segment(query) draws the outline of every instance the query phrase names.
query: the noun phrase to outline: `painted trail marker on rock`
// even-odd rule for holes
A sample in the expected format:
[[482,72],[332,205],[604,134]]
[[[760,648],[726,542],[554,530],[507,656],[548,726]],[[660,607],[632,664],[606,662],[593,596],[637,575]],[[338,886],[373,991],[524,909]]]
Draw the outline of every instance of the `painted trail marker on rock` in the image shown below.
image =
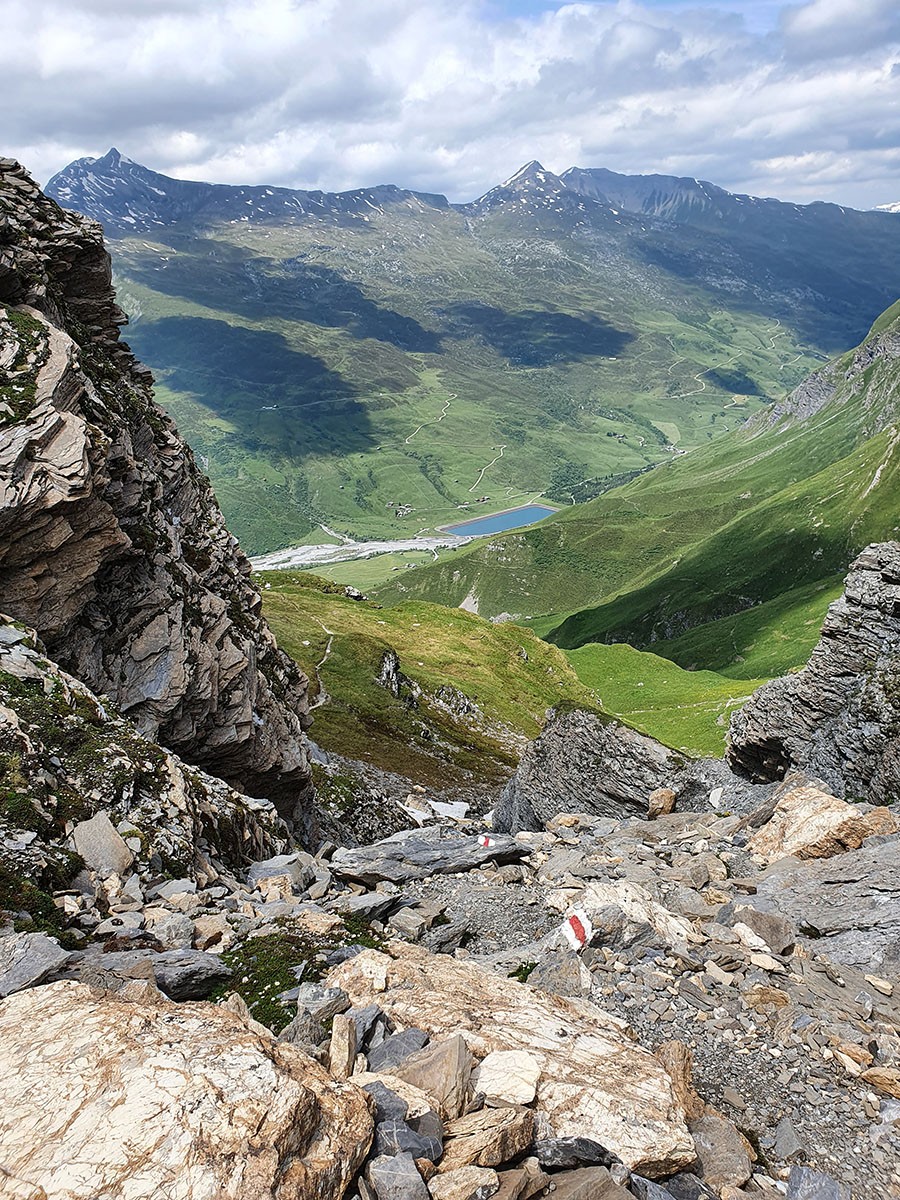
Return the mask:
[[567,941],[573,950],[579,950],[589,943],[593,934],[592,922],[583,910],[576,910],[566,917],[562,925],[562,931]]

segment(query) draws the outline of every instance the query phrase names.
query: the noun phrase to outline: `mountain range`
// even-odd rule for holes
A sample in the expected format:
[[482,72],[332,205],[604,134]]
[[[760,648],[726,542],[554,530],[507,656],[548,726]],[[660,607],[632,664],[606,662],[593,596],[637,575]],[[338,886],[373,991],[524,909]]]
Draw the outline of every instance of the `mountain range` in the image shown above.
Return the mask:
[[387,185],[337,194],[189,182],[159,175],[112,150],[101,158],[77,160],[51,180],[47,191],[62,204],[102,221],[110,240],[121,304],[131,316],[130,341],[159,378],[158,394],[201,458],[232,526],[252,553],[322,537],[320,524],[352,537],[401,537],[451,522],[478,500],[494,511],[541,496],[561,505],[589,498],[684,451],[702,447],[796,385],[825,358],[854,344],[895,297],[900,261],[897,214],[739,197],[700,180],[573,169],[557,176],[535,162],[470,204]]

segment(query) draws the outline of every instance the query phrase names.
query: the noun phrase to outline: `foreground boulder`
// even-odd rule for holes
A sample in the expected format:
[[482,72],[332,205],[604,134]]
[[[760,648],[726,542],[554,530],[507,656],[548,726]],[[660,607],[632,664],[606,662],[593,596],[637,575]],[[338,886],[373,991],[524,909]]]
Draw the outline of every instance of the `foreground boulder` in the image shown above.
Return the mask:
[[461,1032],[471,1052],[481,1059],[496,1051],[526,1051],[540,1067],[535,1109],[539,1117],[542,1113],[557,1137],[583,1136],[600,1142],[631,1168],[650,1176],[666,1175],[688,1166],[694,1160],[694,1146],[669,1076],[655,1058],[634,1043],[625,1024],[586,1001],[573,1002],[502,977],[475,965],[395,942],[389,955],[367,950],[333,969],[328,982],[345,990],[357,1007],[376,1002],[397,1024],[425,1029],[435,1038]]
[[0,1141],[3,1170],[48,1200],[94,1200],[99,1196],[128,1196],[132,1200],[165,1195],[170,1200],[339,1200],[365,1156],[371,1140],[372,1123],[366,1098],[354,1085],[339,1083],[294,1046],[259,1036],[235,1013],[210,1004],[172,1004],[147,989],[142,1000],[98,992],[78,983],[58,983],[15,995],[0,1006]]
[[819,776],[837,797],[889,803],[900,787],[900,692],[896,667],[900,656],[900,542],[871,545],[853,562],[843,596],[829,607],[820,640],[804,670],[763,685],[731,719],[729,757],[732,767],[759,781],[780,779],[794,766]]

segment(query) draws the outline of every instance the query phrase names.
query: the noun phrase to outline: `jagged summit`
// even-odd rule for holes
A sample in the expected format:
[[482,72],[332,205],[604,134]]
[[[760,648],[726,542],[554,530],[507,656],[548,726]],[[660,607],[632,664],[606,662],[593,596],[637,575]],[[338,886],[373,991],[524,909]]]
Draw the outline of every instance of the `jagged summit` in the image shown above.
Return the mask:
[[507,205],[513,205],[517,214],[526,215],[549,211],[561,214],[584,214],[586,210],[584,200],[570,189],[561,177],[545,169],[539,161],[532,159],[505,181],[489,191],[469,205],[459,206],[462,210],[484,216]]
[[228,185],[178,179],[154,171],[128,158],[113,146],[103,157],[78,159],[50,179],[45,191],[62,205],[89,214],[102,223],[110,236],[125,236],[138,232],[148,232],[184,221],[281,222],[314,218],[335,220],[368,221],[372,214],[393,205],[445,209],[449,206],[444,196],[409,191],[390,184],[339,193],[300,190],[280,187]]

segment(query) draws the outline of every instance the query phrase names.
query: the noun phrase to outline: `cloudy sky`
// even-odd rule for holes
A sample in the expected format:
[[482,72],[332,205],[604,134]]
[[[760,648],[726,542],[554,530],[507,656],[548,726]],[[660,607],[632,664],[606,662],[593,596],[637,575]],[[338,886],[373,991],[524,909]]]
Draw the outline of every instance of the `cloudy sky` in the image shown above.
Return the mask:
[[101,155],[111,146],[165,174],[227,182],[266,183],[331,190],[388,182],[445,193],[453,200],[472,199],[534,157],[556,172],[573,165],[699,176],[734,190],[803,201],[827,199],[862,207],[900,200],[900,3],[896,0],[641,0],[58,0],[4,0],[0,74],[3,83],[0,153],[16,156],[42,181],[75,157]]

